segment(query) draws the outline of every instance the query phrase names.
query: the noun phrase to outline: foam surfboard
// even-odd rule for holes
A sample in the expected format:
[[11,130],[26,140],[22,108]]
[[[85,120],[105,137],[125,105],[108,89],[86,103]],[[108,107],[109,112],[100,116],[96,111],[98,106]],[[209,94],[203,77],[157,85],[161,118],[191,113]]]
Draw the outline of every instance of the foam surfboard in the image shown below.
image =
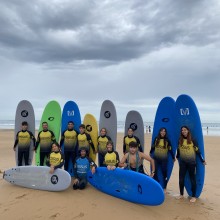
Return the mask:
[[[31,131],[35,136],[35,117],[34,110],[32,105],[29,101],[25,100],[23,100],[19,102],[17,106],[15,118],[15,125],[14,134],[16,139],[16,135],[21,129],[21,125],[23,121],[26,121],[28,124],[28,130]],[[33,141],[31,141],[31,143],[29,153],[29,165],[33,164],[32,163],[34,151]],[[18,147],[16,147],[15,156],[16,165],[18,165]],[[23,160],[22,164],[24,165],[24,157]]]
[[107,134],[111,139],[112,140],[114,145],[114,149],[116,149],[117,130],[117,119],[116,110],[114,104],[109,100],[105,100],[102,104],[100,113],[99,126],[99,132],[102,128],[106,128],[107,132]]
[[[152,138],[152,142],[151,144],[152,146],[161,128],[166,128],[167,132],[167,136],[171,144],[172,150],[174,155],[176,154],[176,150],[177,146],[175,136],[175,116],[174,118],[175,112],[175,102],[173,98],[169,97],[164,97],[160,102],[157,109],[154,122]],[[169,181],[172,171],[174,163],[171,155],[168,152],[167,172],[167,180]],[[164,182],[162,174],[161,167],[158,167],[157,172],[158,180],[162,187],[164,187]]]
[[[69,121],[73,121],[74,123],[74,131],[75,129],[78,133],[79,131],[79,127],[81,123],[81,117],[80,112],[78,106],[75,102],[71,101],[68,101],[64,106],[62,113],[61,131],[61,133],[67,129],[67,126]],[[71,176],[73,176],[73,164],[71,158],[69,161],[69,167],[68,171]],[[64,152],[64,146],[60,146],[62,147],[62,151]]]
[[[84,117],[83,124],[85,125],[86,129],[86,133],[90,134],[92,141],[97,152],[97,147],[98,131],[98,126],[97,122],[95,118],[92,114],[86,114]],[[96,159],[96,155],[95,152],[94,154],[92,149],[90,149],[90,152],[89,156],[95,163]]]
[[132,110],[133,111],[129,111],[127,114],[125,122],[125,127],[124,136],[127,136],[127,132],[128,128],[132,128],[134,131],[134,136],[137,136],[139,139],[144,153],[144,125],[142,117],[139,112]]
[[61,169],[56,169],[53,174],[49,173],[50,168],[45,166],[18,166],[20,167],[16,167],[6,170],[3,175],[3,178],[10,183],[14,185],[17,185],[23,187],[41,190],[52,191],[61,191],[66,189],[70,186],[71,182],[71,178],[68,172],[65,171]]
[[[175,110],[176,114],[175,122],[176,120],[176,135],[179,139],[180,134],[180,130],[182,126],[186,125],[190,129],[193,139],[197,142],[198,146],[199,149],[204,159],[205,158],[204,143],[203,138],[202,127],[198,110],[196,105],[192,98],[190,96],[183,94],[178,97],[176,101],[176,105]],[[201,161],[198,155],[196,157],[196,183],[197,181],[196,190],[196,197],[198,198],[200,195],[202,191],[204,183],[205,175],[205,167]],[[192,195],[191,188],[191,184],[188,173],[187,174],[185,180],[185,187],[187,191],[187,192],[190,196]]]
[[[48,129],[54,132],[55,137],[57,142],[59,141],[60,134],[61,116],[61,108],[58,102],[53,100],[52,99],[46,106],[43,112],[40,123],[39,132],[42,131],[42,122],[47,122],[48,124]],[[35,155],[35,159],[36,165],[40,165],[40,144],[37,149],[37,151]]]
[[160,185],[160,184],[150,177],[133,171],[125,170],[118,168],[114,170],[109,171],[104,167],[97,167],[95,174],[91,174],[91,170],[88,174],[88,179],[89,183],[97,189],[103,192],[118,198],[123,199],[135,203],[146,205],[150,205],[154,206],[162,204],[164,200],[164,194],[163,190]]

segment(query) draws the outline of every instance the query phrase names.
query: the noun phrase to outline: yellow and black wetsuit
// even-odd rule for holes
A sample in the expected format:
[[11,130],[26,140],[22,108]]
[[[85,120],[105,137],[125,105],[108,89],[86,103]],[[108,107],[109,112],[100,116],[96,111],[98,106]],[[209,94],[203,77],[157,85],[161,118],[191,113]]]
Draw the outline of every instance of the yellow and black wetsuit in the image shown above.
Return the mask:
[[79,152],[82,147],[86,149],[87,153],[87,155],[89,155],[90,149],[91,147],[94,153],[95,151],[94,145],[93,143],[90,135],[84,132],[83,134],[78,134],[77,138],[78,142],[78,150]]
[[64,168],[67,172],[69,168],[69,161],[72,160],[73,165],[76,158],[77,139],[78,132],[73,129],[68,129],[64,131],[61,136],[60,145],[64,149],[65,161]]
[[197,145],[194,141],[192,141],[189,143],[187,143],[187,139],[185,138],[184,137],[183,144],[178,146],[177,153],[177,158],[179,158],[179,168],[180,166],[179,175],[179,180],[180,194],[183,195],[184,189],[184,182],[187,171],[188,171],[191,183],[192,195],[192,197],[195,197],[196,191],[196,154],[198,154],[202,163],[204,160],[201,154]]
[[112,139],[108,136],[104,135],[105,136],[99,136],[98,139],[98,156],[99,166],[103,166],[104,164],[103,165],[104,159],[104,157],[107,152],[107,150],[106,146],[108,141]]
[[143,152],[142,146],[141,146],[139,138],[133,135],[131,136],[129,136],[128,135],[124,137],[123,144],[123,152],[124,154],[128,152],[129,152],[129,143],[132,142],[136,142],[138,145],[138,150],[141,152]]
[[38,133],[38,136],[35,149],[36,151],[40,143],[40,166],[43,166],[45,157],[47,157],[51,150],[51,147],[52,143],[56,141],[54,134],[51,130],[43,130]]
[[51,152],[48,157],[46,164],[48,166],[49,166],[53,165],[54,167],[54,169],[61,168],[64,164],[64,155],[60,152],[62,151],[59,151],[55,152]]
[[[160,138],[159,140],[156,138],[153,145],[152,146],[150,152],[151,157],[154,159],[155,163],[155,173],[153,178],[158,182],[160,183],[164,190],[165,188],[166,190],[168,180],[167,177],[168,173],[167,172],[167,170],[168,154],[169,152],[174,160],[175,157],[172,150],[171,145],[169,140],[164,138]],[[158,178],[158,170],[160,167],[163,179],[163,181],[164,185],[162,185]]]
[[111,152],[107,152],[104,157],[104,162],[102,163],[106,166],[113,166],[118,167],[119,159],[119,155],[117,151],[113,151]]
[[31,139],[32,140],[35,147],[35,141],[36,141],[34,136],[31,131],[25,130],[20,130],[16,135],[16,137],[14,145],[14,150],[18,145],[18,166],[22,166],[22,159],[24,155],[25,165],[30,165],[29,162],[29,152],[31,143]]

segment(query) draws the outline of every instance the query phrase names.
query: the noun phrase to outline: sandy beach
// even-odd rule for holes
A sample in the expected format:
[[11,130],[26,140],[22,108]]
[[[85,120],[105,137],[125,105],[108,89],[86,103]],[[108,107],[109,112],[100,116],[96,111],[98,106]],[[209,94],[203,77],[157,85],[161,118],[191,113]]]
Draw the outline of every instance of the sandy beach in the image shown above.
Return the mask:
[[[28,189],[12,185],[2,179],[2,172],[7,169],[15,166],[15,161],[14,152],[12,149],[14,141],[14,134],[13,130],[0,130],[0,168],[1,172],[0,177],[0,219],[14,219],[18,220],[41,219],[64,219],[68,220],[81,219],[107,219],[145,220],[143,219],[154,220],[167,220],[171,219],[178,220],[209,220],[220,219],[220,177],[218,169],[220,163],[219,161],[220,149],[219,147],[220,137],[204,136],[207,166],[206,167],[206,175],[204,188],[202,194],[195,204],[190,204],[186,191],[184,201],[175,200],[175,196],[179,194],[178,179],[178,163],[175,161],[174,169],[170,180],[168,184],[168,193],[163,204],[155,207],[139,205],[115,198],[99,191],[89,185],[85,190],[78,190],[74,191],[71,187],[65,191],[61,192],[51,192]],[[118,132],[117,143],[117,150],[122,157],[122,144],[123,134]],[[151,134],[145,134],[145,153],[149,153],[151,138]],[[149,164],[146,164],[147,169],[149,170]]]

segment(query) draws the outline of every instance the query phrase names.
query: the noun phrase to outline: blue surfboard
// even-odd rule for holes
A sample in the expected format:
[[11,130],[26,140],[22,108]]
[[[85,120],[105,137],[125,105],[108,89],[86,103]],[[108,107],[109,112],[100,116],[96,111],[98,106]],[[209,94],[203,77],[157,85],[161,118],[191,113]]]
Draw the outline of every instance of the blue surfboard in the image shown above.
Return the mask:
[[160,184],[150,177],[146,175],[141,174],[137,172],[117,168],[114,170],[109,171],[104,167],[98,167],[94,175],[90,171],[88,174],[88,179],[89,183],[97,189],[103,192],[118,198],[123,199],[135,203],[146,205],[150,205],[154,206],[162,204],[164,200],[164,194],[163,190],[160,185]]
[[[169,97],[164,97],[160,102],[157,109],[154,122],[152,138],[152,145],[159,132],[160,128],[164,127],[167,131],[167,136],[171,144],[172,149],[174,156],[176,153],[177,145],[176,143],[174,125],[175,127],[175,116],[174,118],[175,112],[175,102],[173,98]],[[168,153],[167,173],[167,180],[169,181],[173,168],[174,163],[171,155]],[[157,170],[157,172],[158,180],[162,187],[164,187],[164,182],[161,169],[160,166]]]
[[[81,117],[79,109],[77,104],[73,101],[68,101],[64,106],[62,114],[62,119],[61,130],[62,134],[67,128],[68,123],[69,121],[73,121],[74,123],[74,128],[78,133],[79,131],[79,127],[81,123]],[[69,160],[68,172],[72,177],[73,175],[73,165],[72,160]],[[62,150],[63,153],[64,151],[64,146],[61,146]]]
[[[197,142],[198,146],[199,149],[204,159],[205,158],[204,143],[203,138],[202,127],[198,110],[195,103],[191,97],[183,94],[178,97],[176,101],[175,116],[176,114],[176,129],[177,133],[176,135],[179,139],[180,131],[181,127],[185,125],[186,126],[188,126],[191,132],[193,139]],[[200,195],[202,191],[204,183],[205,173],[205,167],[198,156],[196,156],[196,183],[197,181],[196,190],[196,197],[198,198]],[[189,195],[192,196],[191,187],[191,185],[188,173],[187,174],[185,180],[185,187]]]

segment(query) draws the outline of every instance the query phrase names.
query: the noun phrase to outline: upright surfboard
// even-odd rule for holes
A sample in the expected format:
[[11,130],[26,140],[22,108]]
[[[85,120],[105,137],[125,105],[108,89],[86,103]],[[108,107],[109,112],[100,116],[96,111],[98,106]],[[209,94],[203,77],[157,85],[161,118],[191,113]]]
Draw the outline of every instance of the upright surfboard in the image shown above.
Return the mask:
[[128,128],[132,128],[134,131],[134,135],[138,137],[140,141],[142,148],[144,153],[144,125],[142,117],[140,113],[136,111],[132,110],[133,111],[129,111],[127,114],[125,122],[125,128],[124,135],[127,136],[127,132]]
[[104,167],[98,167],[94,175],[90,171],[88,174],[88,179],[89,183],[97,189],[103,192],[118,198],[126,200],[132,202],[140,204],[156,206],[162,204],[164,200],[164,194],[163,190],[160,185],[160,184],[150,177],[137,172],[117,168],[114,170],[109,171]]
[[[156,138],[161,128],[166,128],[167,132],[167,136],[171,144],[172,150],[174,155],[176,154],[176,150],[177,146],[175,136],[175,116],[174,118],[175,112],[175,102],[173,98],[169,97],[164,97],[160,102],[157,109],[154,122],[152,138],[152,142],[151,144],[153,145]],[[172,171],[174,163],[171,155],[168,153],[167,174],[167,180],[169,181]],[[164,182],[162,174],[161,167],[158,167],[157,172],[158,179],[160,184],[164,189]]]
[[[74,123],[74,131],[75,129],[78,133],[79,131],[79,127],[81,123],[81,117],[80,112],[78,106],[75,102],[71,101],[68,101],[64,106],[62,114],[61,132],[62,134],[67,128],[67,126],[69,121],[73,121]],[[69,167],[68,171],[71,176],[73,176],[73,165],[72,160],[69,160],[69,164],[68,169]],[[64,146],[60,146],[62,147],[62,151],[64,152]]]
[[[43,112],[40,123],[39,132],[42,131],[42,124],[43,122],[47,122],[48,124],[48,129],[54,132],[55,137],[57,142],[59,141],[60,134],[61,118],[61,108],[58,102],[53,100],[54,101],[50,101],[46,106]],[[37,149],[37,151],[35,155],[35,159],[36,165],[40,166],[40,144]]]
[[[19,102],[16,110],[15,121],[15,125],[14,134],[16,138],[16,134],[21,130],[21,125],[23,121],[26,121],[28,124],[28,130],[31,131],[35,136],[35,117],[34,110],[32,105],[29,101],[25,100],[23,100]],[[34,150],[33,141],[31,141],[31,144],[29,152],[29,165],[33,164],[32,163]],[[18,165],[18,149],[16,146],[15,157],[16,165]],[[22,164],[24,165],[24,157],[23,160]]]
[[[86,129],[86,133],[90,134],[92,141],[97,152],[97,147],[98,131],[98,126],[97,122],[95,118],[92,114],[86,114],[84,117],[83,124],[85,125]],[[89,156],[95,163],[96,159],[96,155],[95,152],[94,154],[92,149],[90,149],[90,152]]]
[[101,128],[106,128],[107,132],[107,134],[111,139],[112,140],[114,145],[114,149],[116,149],[117,130],[117,119],[116,110],[114,104],[109,100],[105,100],[102,104],[100,113],[99,126],[99,130],[103,129]]
[[[180,134],[180,130],[182,126],[186,126],[190,129],[193,139],[197,142],[198,146],[199,149],[204,159],[205,157],[204,145],[202,129],[199,113],[195,103],[191,97],[187,95],[183,94],[178,97],[176,101],[175,113],[176,117],[175,119],[176,121],[176,135],[179,139]],[[204,183],[205,175],[205,167],[198,156],[196,156],[196,183],[197,181],[196,190],[196,197],[199,197],[202,191]],[[189,195],[192,196],[191,185],[188,173],[187,174],[185,180],[185,187]]]
[[11,184],[34,189],[52,191],[61,191],[66,189],[70,186],[71,182],[71,178],[68,172],[65,171],[61,169],[56,169],[53,174],[49,173],[50,168],[45,166],[18,166],[20,167],[16,167],[6,170],[3,175],[3,178]]

